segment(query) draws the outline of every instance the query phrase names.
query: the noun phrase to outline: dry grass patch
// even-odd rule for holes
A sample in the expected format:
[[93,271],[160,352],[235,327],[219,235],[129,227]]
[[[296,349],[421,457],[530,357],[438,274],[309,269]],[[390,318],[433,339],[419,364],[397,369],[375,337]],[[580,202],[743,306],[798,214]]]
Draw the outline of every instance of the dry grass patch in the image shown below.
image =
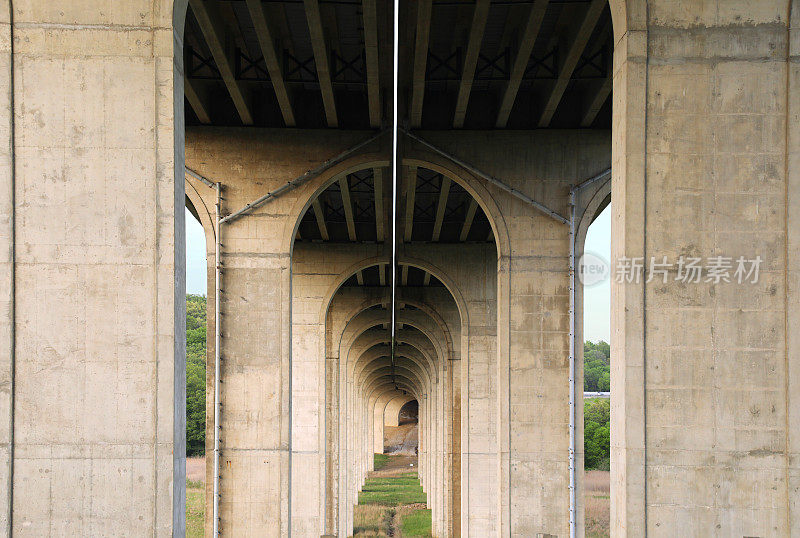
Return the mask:
[[355,507],[354,516],[354,536],[363,537],[386,537],[385,526],[385,521],[388,507],[377,505],[359,505]]
[[610,536],[610,473],[606,471],[589,471],[585,473],[584,484],[585,524],[585,534],[587,538],[606,538]]

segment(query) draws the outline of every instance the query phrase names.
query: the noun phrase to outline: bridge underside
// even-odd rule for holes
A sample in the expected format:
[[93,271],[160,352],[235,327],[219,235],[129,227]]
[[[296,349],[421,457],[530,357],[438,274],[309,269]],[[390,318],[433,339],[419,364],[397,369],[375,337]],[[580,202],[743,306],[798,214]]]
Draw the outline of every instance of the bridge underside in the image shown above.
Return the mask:
[[[219,530],[224,536],[347,536],[352,532],[353,504],[381,441],[385,410],[410,397],[419,403],[420,471],[437,536],[570,536],[570,340],[581,342],[582,290],[570,310],[570,229],[563,220],[574,212],[578,253],[589,223],[612,196],[612,257],[619,258],[762,257],[759,283],[679,282],[674,267],[666,279],[612,282],[612,531],[615,536],[800,536],[800,429],[797,325],[800,321],[797,274],[800,140],[796,15],[786,1],[576,0],[401,1],[398,97],[401,135],[395,219],[389,134],[393,96],[390,4],[383,0],[100,0],[58,3],[31,0],[0,3],[0,184],[0,345],[0,493],[0,525],[16,536],[181,535],[184,515],[184,205],[202,222],[208,242],[209,298],[220,296],[220,325],[210,299],[208,331],[221,337],[209,342],[208,395],[215,391],[215,351],[220,352],[220,469],[215,474],[209,457],[206,535],[213,533],[211,484],[219,477]],[[611,167],[613,176],[582,191],[570,206],[570,187]],[[374,136],[341,159],[286,189],[288,181]],[[582,406],[577,403],[575,465],[582,469]],[[573,506],[577,537],[583,534],[580,472]],[[220,225],[222,218],[279,189],[279,194]],[[209,396],[207,449],[212,453],[215,409]],[[220,241],[220,287],[216,287],[215,245]],[[582,374],[579,344],[575,359],[578,388]],[[393,230],[398,244],[394,264],[390,248]],[[396,302],[389,290],[395,272]]]

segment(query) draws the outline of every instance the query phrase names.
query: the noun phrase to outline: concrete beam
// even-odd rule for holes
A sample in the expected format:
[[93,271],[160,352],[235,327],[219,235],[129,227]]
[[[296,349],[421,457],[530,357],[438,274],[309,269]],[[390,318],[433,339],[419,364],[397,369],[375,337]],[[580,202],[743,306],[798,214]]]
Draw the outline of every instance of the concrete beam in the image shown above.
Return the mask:
[[[613,54],[608,54],[606,69],[607,75],[605,79],[593,89],[594,93],[590,100],[581,122],[581,127],[589,127],[591,126],[600,110],[611,94],[612,88],[613,62]],[[609,22],[603,30],[600,35],[604,36],[611,33],[611,26]],[[597,52],[603,46],[601,44],[595,52]]]
[[362,0],[365,50],[365,59],[367,75],[367,87],[370,124],[372,128],[379,128],[381,124],[379,51],[378,46],[378,28],[376,0]]
[[312,205],[316,220],[319,228],[320,234],[323,240],[327,241],[329,240],[329,236],[324,215],[319,198],[316,198],[312,203]]
[[580,58],[585,49],[604,8],[607,4],[607,0],[592,0],[560,70],[558,78],[552,88],[543,110],[538,126],[543,127],[549,126]]
[[359,286],[363,286],[364,284],[364,282],[363,271],[359,270],[356,274],[357,282]]
[[408,282],[408,276],[409,266],[407,265],[402,265],[401,268],[401,286],[407,286]]
[[345,174],[339,181],[347,227],[349,240],[354,242],[357,241],[354,219],[352,203],[349,188],[349,181],[347,176]]
[[417,21],[412,82],[412,94],[410,118],[411,128],[417,128],[421,126],[425,86],[425,77],[429,44],[431,11],[432,7],[432,0],[419,0],[417,4]]
[[266,17],[263,6],[260,0],[246,0],[247,5],[255,30],[261,50],[278,103],[280,107],[284,123],[288,128],[296,125],[292,107],[285,81],[282,74],[279,60],[273,44],[273,36]]
[[413,226],[413,219],[415,203],[415,195],[417,180],[417,167],[413,166],[410,166],[405,169],[406,175],[407,192],[405,213],[404,226],[404,242],[408,243],[411,241]]
[[459,241],[464,242],[467,238],[476,212],[477,206],[477,202],[473,199],[471,199],[465,218],[465,222],[464,223],[459,237]]
[[451,181],[449,177],[443,176],[437,207],[433,232],[432,237],[432,242],[437,242],[439,239],[442,225],[447,203]]
[[328,58],[328,50],[323,29],[319,4],[318,0],[304,0],[307,21],[311,39],[317,71],[326,117],[327,125],[331,127],[338,127],[338,122]]
[[483,36],[490,6],[490,0],[477,0],[474,11],[462,73],[456,104],[454,120],[453,124],[454,128],[463,128],[469,99],[481,46]]
[[205,98],[200,96],[204,93],[191,79],[184,75],[184,93],[188,102],[202,124],[210,124],[211,122],[210,116],[208,110],[205,105]]
[[505,128],[512,109],[535,43],[539,33],[549,0],[536,0],[531,8],[524,33],[520,43],[519,49],[515,57],[510,76],[509,82],[504,92],[496,124],[498,128]]
[[192,11],[200,27],[202,33],[235,106],[243,124],[252,125],[253,119],[245,89],[241,82],[236,80],[232,66],[233,63],[226,45],[226,37],[221,18],[214,3],[204,0],[189,0]]
[[381,168],[375,167],[373,171],[374,199],[375,209],[376,233],[376,242],[384,242],[384,218],[385,220],[384,209],[383,174]]
[[596,90],[594,95],[589,104],[586,111],[583,116],[581,123],[581,127],[590,127],[593,123],[602,107],[611,95],[612,87],[612,76],[610,71],[608,76]]

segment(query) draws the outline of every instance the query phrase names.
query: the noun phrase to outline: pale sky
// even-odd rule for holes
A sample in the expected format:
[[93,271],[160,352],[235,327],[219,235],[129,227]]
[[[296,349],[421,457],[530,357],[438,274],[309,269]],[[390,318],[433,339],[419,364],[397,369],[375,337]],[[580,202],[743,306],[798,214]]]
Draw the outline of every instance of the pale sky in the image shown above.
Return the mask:
[[186,208],[185,214],[186,226],[186,285],[187,293],[192,294],[206,295],[207,288],[206,273],[207,269],[206,264],[205,236],[202,226]]
[[[610,280],[607,279],[597,284],[584,288],[584,339],[597,343],[600,339],[610,343]],[[590,226],[587,232],[584,251],[593,253],[607,262],[610,262],[610,245],[611,241],[610,226],[610,217],[611,211],[609,204]]]
[[[610,341],[610,292],[609,279],[600,283],[584,289],[584,339],[596,342],[601,340]],[[187,240],[186,257],[187,277],[186,281],[187,293],[206,295],[206,287],[205,236],[202,227],[186,209],[186,236]],[[603,212],[589,228],[585,245],[585,251],[594,253],[607,261],[610,259],[610,205]]]

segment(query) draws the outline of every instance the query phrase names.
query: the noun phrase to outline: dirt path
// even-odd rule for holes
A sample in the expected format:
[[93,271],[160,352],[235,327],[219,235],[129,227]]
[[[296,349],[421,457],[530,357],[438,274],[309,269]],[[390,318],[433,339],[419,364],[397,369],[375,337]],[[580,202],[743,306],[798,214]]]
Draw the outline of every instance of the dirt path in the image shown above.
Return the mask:
[[386,465],[380,470],[369,473],[369,477],[386,477],[395,475],[399,473],[413,471],[417,471],[417,456],[398,455],[389,459]]
[[205,458],[201,456],[202,457],[188,457],[186,460],[186,470],[187,480],[194,482],[205,482]]

